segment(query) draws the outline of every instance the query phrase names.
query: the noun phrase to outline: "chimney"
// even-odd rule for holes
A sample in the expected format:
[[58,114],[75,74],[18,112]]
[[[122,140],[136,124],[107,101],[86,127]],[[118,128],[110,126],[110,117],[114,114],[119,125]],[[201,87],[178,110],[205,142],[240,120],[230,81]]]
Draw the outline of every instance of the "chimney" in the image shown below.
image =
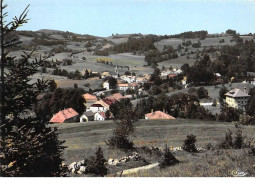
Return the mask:
[[243,91],[246,93],[248,92],[246,92],[246,88],[245,86]]

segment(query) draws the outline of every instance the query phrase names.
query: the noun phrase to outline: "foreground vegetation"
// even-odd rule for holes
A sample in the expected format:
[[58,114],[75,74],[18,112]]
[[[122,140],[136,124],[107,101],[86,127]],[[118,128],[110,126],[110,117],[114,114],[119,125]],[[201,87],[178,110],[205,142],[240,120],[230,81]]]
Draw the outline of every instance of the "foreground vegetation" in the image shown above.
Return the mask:
[[[115,123],[111,121],[98,122],[94,122],[83,124],[64,124],[60,130],[60,138],[67,141],[65,143],[66,149],[64,155],[67,165],[74,161],[78,161],[93,155],[98,147],[102,148],[106,161],[110,158],[119,158],[130,154],[134,151],[138,152],[148,163],[138,162],[134,162],[119,166],[108,166],[109,171],[108,174],[113,175],[119,171],[142,166],[160,161],[163,155],[155,152],[149,153],[144,148],[159,148],[163,150],[166,144],[170,147],[179,147],[183,146],[185,140],[189,134],[196,135],[196,147],[202,147],[206,148],[210,145],[216,149],[208,148],[211,149],[197,153],[192,153],[185,151],[176,151],[174,154],[179,163],[173,166],[162,169],[155,169],[129,175],[132,176],[218,176],[234,176],[230,173],[235,170],[250,172],[247,176],[254,176],[253,166],[255,158],[248,153],[249,149],[218,149],[216,147],[224,138],[229,129],[236,130],[235,123],[229,123],[210,121],[202,121],[182,119],[174,120],[141,120],[136,123],[136,132],[133,138],[134,150],[123,150],[114,148],[112,149],[104,143],[112,136],[112,130],[115,126]],[[254,128],[251,126],[242,126],[241,129],[244,135],[251,139],[255,138]]]

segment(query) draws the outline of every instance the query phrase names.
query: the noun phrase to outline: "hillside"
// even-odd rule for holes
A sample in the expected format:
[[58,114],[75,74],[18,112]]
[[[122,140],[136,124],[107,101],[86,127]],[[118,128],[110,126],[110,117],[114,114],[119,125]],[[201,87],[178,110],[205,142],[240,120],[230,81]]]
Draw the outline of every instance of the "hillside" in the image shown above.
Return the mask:
[[[134,34],[119,34],[108,37],[98,37],[91,35],[82,35],[73,33],[46,29],[43,29],[35,32],[31,31],[18,31],[21,42],[20,49],[27,51],[29,51],[36,47],[37,56],[41,55],[43,57],[50,56],[47,60],[51,62],[61,63],[57,67],[62,70],[66,70],[69,72],[74,72],[77,70],[81,72],[87,69],[91,71],[101,73],[107,71],[115,75],[115,67],[119,65],[118,74],[123,74],[128,70],[133,72],[137,75],[151,74],[153,70],[152,66],[147,66],[147,62],[145,60],[145,54],[141,52],[135,55],[127,52],[121,53],[111,52],[111,48],[120,44],[127,43],[129,39],[141,39],[150,35]],[[179,68],[186,63],[193,65],[197,59],[197,55],[201,56],[202,49],[219,48],[225,45],[232,45],[236,44],[232,35],[224,34],[222,35],[209,35],[204,39],[200,40],[199,38],[179,38],[168,36],[164,37],[160,36],[153,36],[157,40],[153,43],[160,52],[165,47],[172,46],[177,52],[178,58],[168,60],[164,60],[158,63],[158,68]],[[55,79],[60,87],[73,87],[73,83],[78,83],[79,87],[86,89],[83,84],[90,84],[92,89],[100,88],[102,81],[100,80],[82,80],[78,81],[64,77],[64,79],[52,74],[54,67],[46,67],[46,70],[36,77],[45,78],[50,78]],[[109,53],[107,57],[112,64],[108,64],[98,63],[98,59],[103,59],[105,55],[102,56],[103,53]],[[15,49],[11,51],[10,56],[16,56],[17,60],[21,56],[22,52]],[[240,36],[244,41],[254,39],[254,36]],[[195,48],[191,45],[198,43],[199,41],[202,45],[198,48]],[[62,62],[68,60],[72,63],[64,66]],[[190,41],[190,45],[182,45]],[[214,53],[210,53],[211,57],[214,58]],[[95,55],[95,52],[99,52],[99,55]]]
[[[136,132],[134,140],[136,151],[150,163],[154,163],[161,159],[160,157],[154,154],[150,155],[142,150],[141,149],[142,146],[165,148],[164,147],[166,143],[169,147],[178,147],[182,146],[184,140],[188,134],[193,134],[197,136],[197,147],[205,147],[209,142],[215,147],[219,141],[224,138],[226,132],[230,129],[235,131],[235,127],[233,123],[214,122],[178,119],[176,120],[141,120],[136,125]],[[84,124],[64,124],[60,125],[60,138],[66,141],[65,145],[68,147],[65,152],[64,156],[67,164],[87,158],[93,154],[98,146],[102,146],[106,159],[113,158],[119,158],[133,153],[130,151],[123,152],[122,150],[110,149],[105,143],[110,136],[115,125],[112,121],[106,121],[104,122],[91,122]],[[181,163],[166,170],[172,170],[170,171],[161,171],[140,173],[142,175],[132,175],[135,176],[176,176],[179,170],[179,176],[195,176],[201,172],[193,172],[194,175],[182,172],[183,167],[185,167],[185,171],[192,170],[196,168],[196,163],[207,161],[207,154],[211,160],[213,156],[216,158],[225,158],[228,160],[224,151],[223,151],[218,155],[215,154],[216,151],[208,151],[200,153],[194,156],[184,151],[174,152]],[[110,167],[111,175],[119,171],[139,166],[143,164],[135,163],[137,164],[127,164],[126,166]],[[255,138],[254,129],[252,126],[242,127],[243,134],[250,138]],[[232,152],[234,153],[242,155],[242,150],[237,150]],[[219,176],[229,176],[227,172],[223,173],[219,173]],[[245,169],[253,164],[248,165],[244,163]],[[216,166],[211,170],[217,170]],[[206,172],[204,176],[209,176]],[[229,169],[234,167],[228,166]],[[222,169],[221,165],[218,169]],[[250,174],[254,175],[254,171]],[[235,162],[240,164],[240,161]],[[208,169],[208,174],[211,172]],[[216,173],[212,174],[215,176]]]

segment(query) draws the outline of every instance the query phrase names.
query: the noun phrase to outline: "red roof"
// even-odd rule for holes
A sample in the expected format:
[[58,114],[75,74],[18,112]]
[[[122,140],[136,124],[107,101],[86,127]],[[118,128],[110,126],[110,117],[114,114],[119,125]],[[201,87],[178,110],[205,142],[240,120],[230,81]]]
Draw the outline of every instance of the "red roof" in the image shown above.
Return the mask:
[[168,77],[171,78],[178,76],[175,74],[169,74]]
[[175,119],[175,118],[161,111],[157,111],[155,112],[149,113],[145,115],[148,119]]
[[118,101],[119,100],[113,99],[103,98],[105,99],[101,99],[107,104],[110,105]]
[[119,83],[118,86],[121,87],[128,87],[130,85],[127,83]]
[[114,99],[119,100],[125,97],[123,96],[119,93],[116,93],[106,98],[110,99]]
[[105,112],[99,112],[99,113],[105,120],[106,117]]
[[84,94],[83,95],[84,99],[88,101],[88,100],[92,100],[97,101],[97,97],[94,95],[92,95],[88,93]]
[[58,113],[53,116],[49,122],[52,123],[62,123],[66,120],[74,117],[78,115],[78,113],[73,109],[71,108],[70,108],[63,110],[58,112]]

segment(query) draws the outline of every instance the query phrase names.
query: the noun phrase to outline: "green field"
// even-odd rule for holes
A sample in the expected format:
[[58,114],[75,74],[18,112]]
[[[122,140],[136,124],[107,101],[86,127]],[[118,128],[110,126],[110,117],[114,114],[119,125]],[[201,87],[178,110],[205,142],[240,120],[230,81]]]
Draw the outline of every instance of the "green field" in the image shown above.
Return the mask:
[[[197,147],[205,147],[209,143],[215,146],[225,135],[228,129],[235,129],[234,123],[228,123],[208,121],[187,120],[183,119],[177,119],[175,120],[141,120],[136,125],[136,134],[133,138],[136,148],[138,148],[139,154],[143,157],[150,163],[156,163],[159,159],[155,156],[151,156],[139,150],[142,146],[157,147],[163,148],[167,142],[169,146],[178,147],[182,146],[184,140],[188,134],[193,134],[197,136]],[[110,149],[105,143],[110,136],[115,125],[113,121],[106,121],[102,122],[91,122],[83,124],[70,124],[54,125],[59,126],[60,132],[60,139],[66,141],[65,146],[69,147],[65,150],[64,157],[67,164],[68,164],[74,161],[78,161],[93,155],[97,147],[102,146],[106,159],[113,158],[120,158],[133,152],[130,151],[126,152],[115,149]],[[183,166],[184,161],[187,167],[192,166],[196,160],[201,161],[205,156],[204,152],[196,156],[195,156],[183,151],[176,154],[178,158],[182,162],[179,166]],[[250,138],[255,139],[255,129],[251,126],[242,127],[243,134]],[[116,170],[111,170],[111,173],[129,168],[137,167],[139,165],[133,165],[129,167],[124,166],[116,168]],[[155,175],[153,176],[167,175],[167,173],[163,173],[159,170],[151,175]],[[212,157],[212,153],[208,151],[206,155],[209,159]],[[132,175],[135,176],[148,176],[148,171],[142,175]],[[174,168],[170,168],[171,170],[175,170]],[[167,176],[171,176],[171,173]]]

